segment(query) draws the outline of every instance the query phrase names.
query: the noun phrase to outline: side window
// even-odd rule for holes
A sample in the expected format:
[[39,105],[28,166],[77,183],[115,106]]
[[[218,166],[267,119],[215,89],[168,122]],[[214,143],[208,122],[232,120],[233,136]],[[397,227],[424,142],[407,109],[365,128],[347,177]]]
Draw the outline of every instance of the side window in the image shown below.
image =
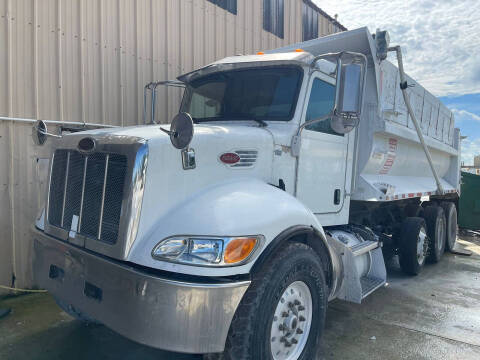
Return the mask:
[[[313,82],[308,105],[306,113],[306,117],[305,121],[308,121],[316,119],[326,115],[331,112],[334,106],[335,96],[335,86],[328,83],[317,78]],[[330,125],[330,119],[326,119],[326,120],[309,125],[304,129],[308,130],[326,133],[334,135],[342,136],[344,135],[334,132]]]

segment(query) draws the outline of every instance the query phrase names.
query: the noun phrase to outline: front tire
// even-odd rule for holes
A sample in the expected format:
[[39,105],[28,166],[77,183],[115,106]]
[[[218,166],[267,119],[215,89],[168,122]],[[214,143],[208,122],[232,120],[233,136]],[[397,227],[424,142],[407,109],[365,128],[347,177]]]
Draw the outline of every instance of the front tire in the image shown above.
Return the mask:
[[310,360],[315,358],[318,341],[323,330],[326,312],[328,294],[323,269],[319,257],[312,248],[300,243],[290,243],[274,255],[253,277],[251,285],[245,294],[235,314],[229,331],[223,356],[224,360]]

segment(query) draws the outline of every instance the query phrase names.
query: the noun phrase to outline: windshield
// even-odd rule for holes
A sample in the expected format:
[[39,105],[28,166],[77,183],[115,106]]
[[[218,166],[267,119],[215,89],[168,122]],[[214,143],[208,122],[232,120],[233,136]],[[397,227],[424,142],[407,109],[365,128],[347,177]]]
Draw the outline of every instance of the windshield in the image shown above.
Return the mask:
[[221,72],[206,76],[190,83],[181,110],[190,113],[195,122],[221,120],[244,120],[248,119],[265,120],[276,120],[285,121],[290,120],[293,116],[300,86],[302,72],[299,67],[269,67]]

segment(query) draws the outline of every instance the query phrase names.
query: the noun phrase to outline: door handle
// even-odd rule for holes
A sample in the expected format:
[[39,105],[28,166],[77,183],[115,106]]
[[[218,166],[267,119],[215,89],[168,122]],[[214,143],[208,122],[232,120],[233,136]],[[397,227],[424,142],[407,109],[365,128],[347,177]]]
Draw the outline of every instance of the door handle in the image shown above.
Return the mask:
[[334,194],[334,203],[335,205],[339,205],[341,200],[341,190],[339,189],[335,189]]

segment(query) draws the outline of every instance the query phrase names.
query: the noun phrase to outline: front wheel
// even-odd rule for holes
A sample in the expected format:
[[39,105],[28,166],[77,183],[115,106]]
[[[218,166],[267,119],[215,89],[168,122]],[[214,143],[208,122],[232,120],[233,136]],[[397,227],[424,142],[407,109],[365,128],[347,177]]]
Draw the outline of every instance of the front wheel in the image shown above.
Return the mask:
[[271,260],[267,263],[253,277],[252,283],[243,298],[232,321],[227,340],[224,354],[222,358],[226,360],[254,360],[258,359],[273,360],[310,360],[315,358],[319,337],[323,331],[328,297],[324,273],[319,257],[312,248],[300,243],[291,243],[272,256]]

